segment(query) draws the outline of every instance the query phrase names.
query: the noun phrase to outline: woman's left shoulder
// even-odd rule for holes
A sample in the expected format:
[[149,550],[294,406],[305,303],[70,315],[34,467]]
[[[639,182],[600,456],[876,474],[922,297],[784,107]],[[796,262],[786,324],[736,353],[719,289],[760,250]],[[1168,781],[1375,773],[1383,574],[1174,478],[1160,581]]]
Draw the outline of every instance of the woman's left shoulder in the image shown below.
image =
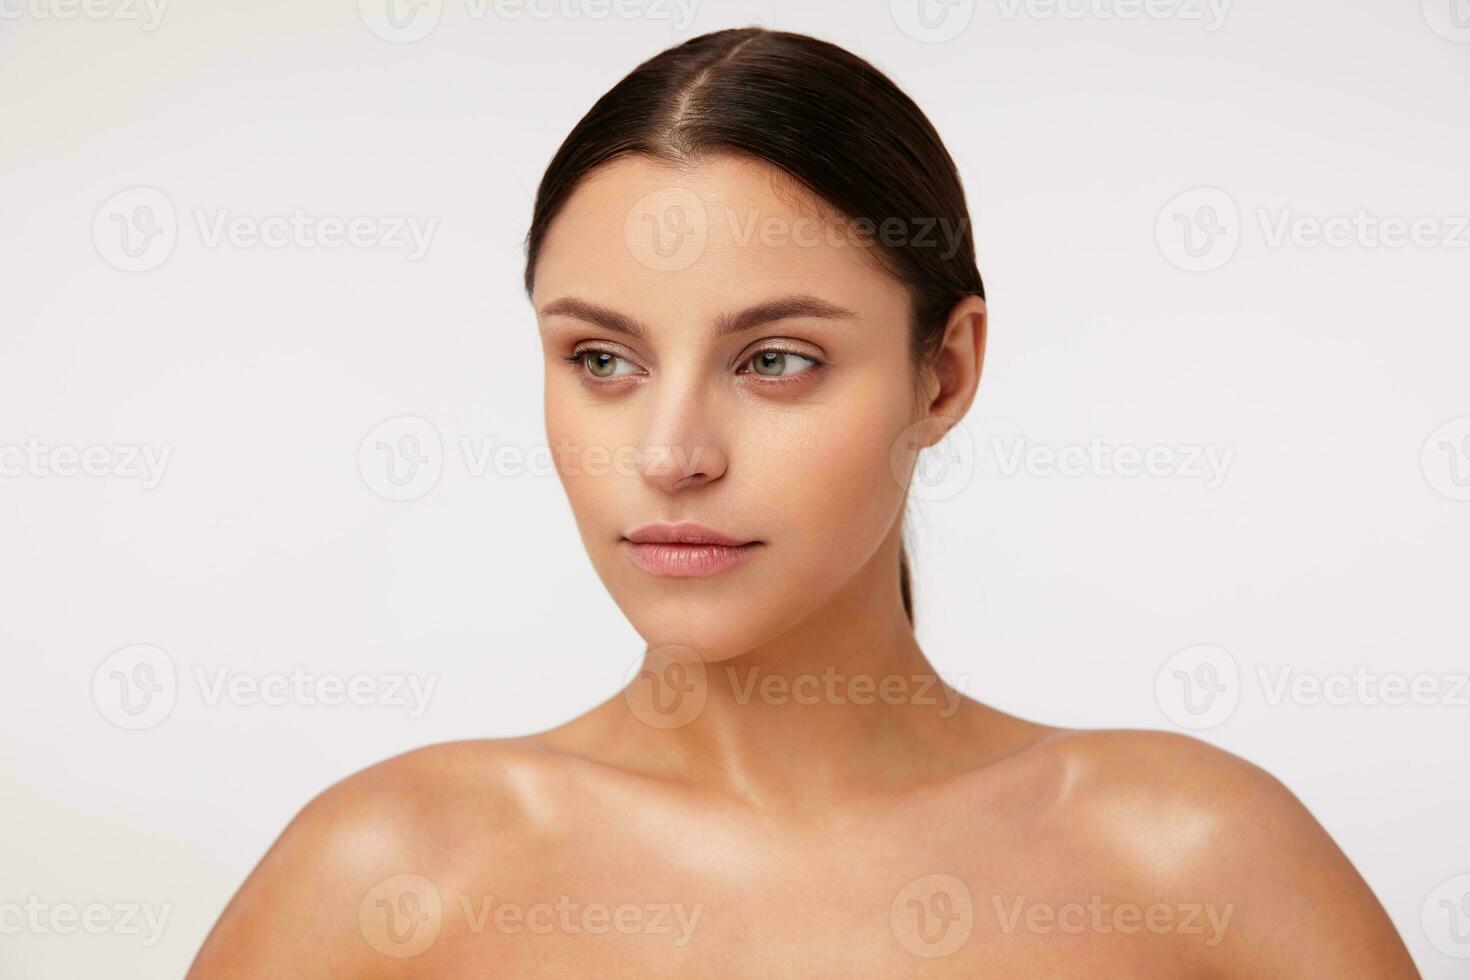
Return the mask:
[[1053,816],[1071,823],[1095,845],[1146,855],[1147,866],[1161,873],[1172,867],[1198,875],[1215,872],[1233,874],[1241,861],[1321,859],[1335,849],[1330,837],[1296,794],[1265,768],[1200,739],[1172,732],[1135,729],[1057,730],[1033,745],[1031,763],[1049,787],[1048,808]]
[[1292,790],[1263,767],[1187,734],[1148,730],[1059,730],[1037,741],[1027,753],[1041,792],[1038,821],[1072,860],[1095,871],[1100,890],[1136,896],[1139,905],[1200,906],[1230,925],[1214,963],[1231,962],[1247,975],[1307,969],[1313,975],[1393,977],[1417,977],[1401,939],[1368,884],[1318,820]]
[[1263,810],[1285,818],[1304,812],[1301,802],[1289,788],[1266,769],[1228,751],[1195,737],[1167,731],[1139,729],[1060,729],[1035,743],[1039,763],[1062,770],[1067,794],[1116,803],[1119,796],[1139,802],[1191,809],[1226,820],[1235,812],[1261,817]]

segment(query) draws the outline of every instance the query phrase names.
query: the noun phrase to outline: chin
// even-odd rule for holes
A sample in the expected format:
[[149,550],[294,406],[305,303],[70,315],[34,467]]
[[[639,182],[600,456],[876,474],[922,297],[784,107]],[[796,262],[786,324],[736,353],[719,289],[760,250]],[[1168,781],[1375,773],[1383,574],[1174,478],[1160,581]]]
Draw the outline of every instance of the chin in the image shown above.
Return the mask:
[[659,611],[645,610],[641,615],[629,616],[630,621],[649,649],[657,651],[671,659],[697,658],[705,663],[716,663],[731,660],[748,652],[762,641],[764,631],[747,616],[721,616],[713,619],[695,603],[668,603]]
[[718,663],[739,657],[780,635],[793,621],[791,611],[773,609],[768,597],[760,597],[744,589],[733,589],[723,593],[699,596],[681,595],[654,596],[646,586],[637,599],[627,605],[619,603],[630,623],[649,648],[674,659],[696,657],[705,663]]

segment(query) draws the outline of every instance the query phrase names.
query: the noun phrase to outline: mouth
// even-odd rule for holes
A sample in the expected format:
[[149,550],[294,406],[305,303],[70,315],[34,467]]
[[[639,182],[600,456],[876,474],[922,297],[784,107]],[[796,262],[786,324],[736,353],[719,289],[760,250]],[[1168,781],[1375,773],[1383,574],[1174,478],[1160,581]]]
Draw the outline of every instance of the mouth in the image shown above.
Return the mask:
[[707,577],[725,572],[745,562],[763,542],[755,540],[742,540],[693,523],[673,524],[656,523],[642,526],[626,534],[620,542],[625,552],[634,564],[652,575],[674,577]]

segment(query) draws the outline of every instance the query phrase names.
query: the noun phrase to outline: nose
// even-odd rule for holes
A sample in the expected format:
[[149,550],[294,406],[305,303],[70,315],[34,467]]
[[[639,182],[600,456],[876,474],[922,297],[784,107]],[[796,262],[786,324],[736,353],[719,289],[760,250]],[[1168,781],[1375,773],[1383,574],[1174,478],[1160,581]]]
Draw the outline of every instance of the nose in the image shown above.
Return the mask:
[[705,379],[692,372],[687,378],[663,380],[654,398],[650,399],[651,413],[645,426],[638,456],[638,470],[645,481],[658,490],[672,492],[703,486],[719,479],[727,469],[727,457],[720,434],[721,423],[712,407],[716,391]]

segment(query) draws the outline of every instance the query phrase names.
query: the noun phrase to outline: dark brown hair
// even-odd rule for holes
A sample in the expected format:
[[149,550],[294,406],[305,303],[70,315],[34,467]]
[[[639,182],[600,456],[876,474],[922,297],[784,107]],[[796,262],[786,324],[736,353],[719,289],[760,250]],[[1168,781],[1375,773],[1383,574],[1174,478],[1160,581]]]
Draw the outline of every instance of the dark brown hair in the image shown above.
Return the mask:
[[[525,288],[532,290],[537,259],[549,227],[580,181],[599,165],[631,152],[670,162],[691,162],[710,152],[742,152],[784,171],[841,214],[876,230],[874,255],[905,285],[913,299],[910,333],[911,364],[916,376],[942,346],[944,328],[953,305],[966,295],[984,296],[964,194],[957,168],[932,125],[913,101],[871,64],[836,45],[801,34],[746,27],[697,35],[644,61],[601,97],[571,131],[550,162],[538,188],[526,242]],[[900,548],[899,584],[906,615],[915,620],[907,550]]]

